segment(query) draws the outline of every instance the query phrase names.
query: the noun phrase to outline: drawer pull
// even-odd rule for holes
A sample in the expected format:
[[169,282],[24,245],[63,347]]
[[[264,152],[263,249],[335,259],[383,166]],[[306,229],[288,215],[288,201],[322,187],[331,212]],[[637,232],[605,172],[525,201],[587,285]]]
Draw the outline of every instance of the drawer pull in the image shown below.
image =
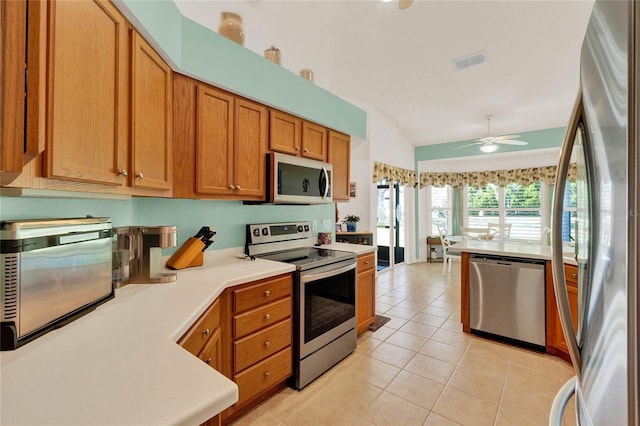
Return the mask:
[[210,357],[206,359],[205,362],[206,364],[210,365],[212,360],[212,358]]
[[272,317],[271,316],[270,314],[265,314],[264,318],[266,319],[264,320],[268,320]]
[[269,378],[270,374],[269,372],[265,372],[264,374],[265,378]]
[[269,348],[271,344],[270,341],[265,341],[264,344],[266,348]]
[[365,264],[368,265],[369,263],[368,259],[366,262],[365,260]]
[[211,329],[207,328],[201,333],[205,336],[209,336],[210,332],[210,330]]
[[264,293],[265,297],[269,297],[270,295],[270,290],[266,290]]
[[577,274],[576,273],[572,273],[571,276],[572,278],[577,279]]

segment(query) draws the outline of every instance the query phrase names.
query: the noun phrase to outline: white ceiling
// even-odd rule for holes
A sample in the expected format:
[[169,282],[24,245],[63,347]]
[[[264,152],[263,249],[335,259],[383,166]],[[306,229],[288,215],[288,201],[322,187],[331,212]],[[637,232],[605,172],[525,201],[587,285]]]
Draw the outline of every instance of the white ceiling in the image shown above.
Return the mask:
[[[234,11],[242,16],[246,48],[262,55],[265,49],[275,44],[281,51],[283,67],[295,73],[304,68],[313,69],[316,84],[348,100],[361,100],[377,106],[412,144],[417,146],[477,138],[487,135],[485,114],[493,114],[491,129],[493,134],[506,134],[565,126],[577,93],[579,72],[579,54],[593,1],[415,1],[409,9],[399,10],[395,1],[385,3],[379,0],[323,1],[239,0],[233,1],[175,0],[182,14],[214,30],[220,26],[222,11]],[[452,59],[481,50],[486,50],[487,63],[456,72]]]

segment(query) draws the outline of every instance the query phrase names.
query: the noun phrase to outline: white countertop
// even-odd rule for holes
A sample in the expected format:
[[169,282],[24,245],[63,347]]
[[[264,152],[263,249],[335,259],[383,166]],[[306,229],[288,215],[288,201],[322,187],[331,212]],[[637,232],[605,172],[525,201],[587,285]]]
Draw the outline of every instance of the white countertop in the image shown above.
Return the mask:
[[178,281],[166,284],[130,284],[116,291],[116,297],[79,319],[59,329],[52,331],[14,351],[0,352],[0,425],[88,425],[92,424],[127,425],[200,424],[237,401],[238,391],[235,384],[175,343],[226,287],[294,271],[294,265],[258,259],[254,261],[242,260],[235,257],[242,249],[206,251],[205,266],[178,271]]
[[[464,240],[450,247],[453,250],[457,250],[464,252],[483,254],[489,254],[505,256],[511,256],[521,258],[551,260],[551,247],[546,245],[539,244],[522,241],[522,242],[513,240],[507,241],[491,240],[487,241],[477,240]],[[573,247],[566,247],[563,258],[565,263],[576,264],[575,256]]]
[[347,251],[352,252],[358,255],[376,252],[377,248],[376,246],[356,244],[335,242],[333,243],[319,246],[319,248],[325,248],[329,249]]

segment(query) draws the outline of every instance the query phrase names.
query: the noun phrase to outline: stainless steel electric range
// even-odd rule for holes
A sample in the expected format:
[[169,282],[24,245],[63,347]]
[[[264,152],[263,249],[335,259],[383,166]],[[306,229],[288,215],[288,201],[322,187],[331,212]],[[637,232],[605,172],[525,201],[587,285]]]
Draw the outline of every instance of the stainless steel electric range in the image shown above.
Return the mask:
[[294,275],[293,320],[294,374],[289,385],[300,390],[355,350],[357,337],[356,324],[356,273],[357,261],[354,253],[328,249],[314,246],[309,222],[288,222],[288,223],[247,224],[247,242],[246,251],[249,256],[294,264],[296,268]]

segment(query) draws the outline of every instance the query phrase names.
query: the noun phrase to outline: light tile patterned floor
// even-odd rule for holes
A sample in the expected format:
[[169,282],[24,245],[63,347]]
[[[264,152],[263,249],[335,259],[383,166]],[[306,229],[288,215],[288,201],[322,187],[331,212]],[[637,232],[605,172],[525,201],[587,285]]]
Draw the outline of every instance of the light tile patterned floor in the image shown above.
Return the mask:
[[[359,337],[357,350],[339,364],[301,391],[286,388],[237,421],[235,425],[426,425],[430,426],[443,425],[547,425],[550,406],[557,391],[573,374],[570,365],[559,359],[462,333],[460,322],[460,264],[456,262],[451,273],[442,274],[442,265],[426,263],[399,266],[395,270],[379,273],[376,282],[377,312],[391,317],[391,321],[375,332],[368,332]],[[564,420],[565,425],[576,424],[571,402]]]

